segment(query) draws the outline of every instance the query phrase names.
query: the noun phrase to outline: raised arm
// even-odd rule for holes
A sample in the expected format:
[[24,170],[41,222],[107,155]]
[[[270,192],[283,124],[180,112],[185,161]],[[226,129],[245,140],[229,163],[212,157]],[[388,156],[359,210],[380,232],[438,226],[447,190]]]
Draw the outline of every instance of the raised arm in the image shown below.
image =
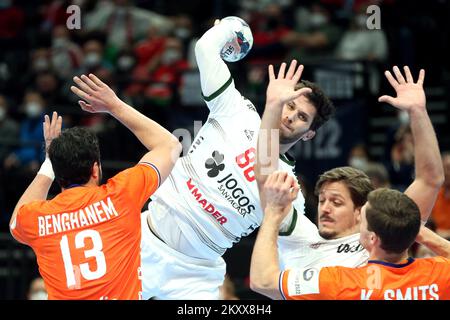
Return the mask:
[[268,177],[263,189],[266,200],[265,212],[262,224],[259,229],[253,250],[251,261],[250,274],[250,285],[251,289],[259,293],[274,299],[280,299],[279,283],[280,271],[278,259],[277,240],[279,228],[281,223],[288,213],[293,200],[295,200],[299,191],[299,186],[293,177],[289,176],[286,172],[275,172]]
[[74,80],[78,87],[74,86],[71,87],[72,92],[76,94],[85,101],[80,100],[79,103],[83,110],[94,113],[101,112],[106,112],[110,114],[127,127],[141,142],[150,151],[139,161],[144,162],[149,162],[155,165],[158,169],[161,175],[161,184],[170,173],[181,151],[181,145],[175,136],[154,121],[148,118],[118,98],[111,88],[110,88],[93,74],[88,76],[74,77]]
[[198,67],[199,66],[202,93],[207,100],[231,79],[231,74],[225,62],[221,59],[220,52],[225,43],[233,36],[233,23],[228,20],[216,20],[215,25],[206,32],[197,42],[195,46],[195,54]]
[[[304,68],[301,64],[297,69],[297,61],[293,59],[286,74],[286,63],[283,62],[277,76],[275,76],[273,65],[269,65],[268,69],[269,77],[269,83],[266,94],[266,103],[260,127],[258,138],[258,146],[256,155],[255,174],[259,189],[262,190],[265,183],[269,175],[278,169],[278,160],[280,151],[279,138],[279,131],[280,121],[284,104],[297,98],[307,93],[311,92],[311,88],[303,88],[295,91],[295,87],[301,77]],[[262,205],[264,206],[264,193],[260,193]]]
[[404,67],[405,78],[397,66],[393,68],[395,79],[389,71],[385,72],[386,77],[396,92],[397,96],[396,98],[384,95],[379,98],[379,102],[386,102],[399,109],[407,111],[410,117],[410,122],[414,143],[415,173],[415,179],[405,192],[410,198],[414,200],[420,209],[422,222],[426,222],[431,212],[438,194],[439,189],[444,181],[444,173],[437,139],[430,119],[427,113],[426,106],[426,99],[423,87],[425,72],[422,68],[420,71],[418,80],[415,83],[408,67]]
[[62,124],[62,117],[55,112],[53,112],[51,120],[46,114],[43,126],[45,145],[46,158],[36,176],[20,198],[16,205],[10,220],[10,228],[14,229],[16,225],[16,216],[21,206],[37,200],[46,200],[50,188],[54,179],[54,176],[51,163],[48,157],[48,149],[52,140],[60,135]]
[[436,255],[446,257],[444,258],[450,259],[450,242],[432,231],[426,227],[422,226],[418,235],[416,239],[417,242],[425,246],[435,253]]

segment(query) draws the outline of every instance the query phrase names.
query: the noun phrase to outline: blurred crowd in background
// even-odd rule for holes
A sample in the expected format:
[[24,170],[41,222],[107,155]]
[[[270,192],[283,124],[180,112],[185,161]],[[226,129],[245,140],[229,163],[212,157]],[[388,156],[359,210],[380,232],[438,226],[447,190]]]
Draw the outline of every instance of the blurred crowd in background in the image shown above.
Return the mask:
[[[425,68],[427,73],[425,83],[431,117],[435,126],[443,155],[446,179],[432,216],[431,226],[446,237],[450,237],[450,152],[450,140],[446,130],[449,114],[450,63],[449,30],[450,2],[442,0],[418,1],[380,0],[189,0],[125,0],[103,1],[99,0],[49,1],[0,0],[0,232],[8,232],[8,223],[14,205],[39,168],[44,158],[42,125],[43,115],[57,110],[64,118],[64,127],[85,126],[96,132],[100,140],[105,179],[136,162],[145,150],[127,129],[105,114],[90,114],[82,111],[70,89],[74,75],[94,73],[111,87],[119,97],[170,130],[184,128],[195,134],[194,121],[204,121],[209,113],[200,94],[200,82],[194,54],[195,41],[219,18],[235,14],[248,22],[253,32],[254,42],[251,52],[244,60],[229,65],[237,87],[243,95],[253,101],[261,114],[264,107],[268,63],[276,64],[295,58],[305,65],[304,78],[317,82],[334,101],[338,110],[336,116],[311,143],[302,143],[295,150],[300,181],[307,200],[307,215],[315,221],[317,202],[312,191],[318,174],[331,167],[350,165],[366,171],[377,187],[389,186],[402,190],[413,180],[414,146],[409,126],[408,114],[377,104],[376,99],[382,93],[391,95],[382,72],[394,65],[408,65],[417,76],[419,68]],[[236,283],[236,292],[229,277],[226,285],[232,298],[245,297],[248,272],[239,264],[228,272]],[[66,23],[71,14],[65,10],[73,3],[81,8],[81,29],[69,30]],[[381,12],[381,29],[367,29],[367,7],[376,4]],[[225,257],[232,260],[241,253],[248,261],[254,235]],[[30,273],[20,293],[7,293],[5,297],[25,298],[26,289],[36,273]],[[420,256],[431,254],[422,248],[413,248]],[[59,191],[55,184],[50,191],[52,196]],[[0,262],[0,268],[8,268],[7,264]],[[11,277],[8,270],[0,275]]]

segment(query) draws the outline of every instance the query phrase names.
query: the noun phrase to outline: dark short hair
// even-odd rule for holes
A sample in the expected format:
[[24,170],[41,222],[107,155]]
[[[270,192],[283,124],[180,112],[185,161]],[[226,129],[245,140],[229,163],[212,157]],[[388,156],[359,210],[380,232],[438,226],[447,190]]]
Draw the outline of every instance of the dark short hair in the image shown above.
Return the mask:
[[316,109],[316,114],[310,127],[310,129],[315,131],[328,121],[335,112],[335,108],[332,102],[325,94],[321,88],[316,84],[306,80],[301,80],[295,87],[296,90],[306,87],[312,89],[312,92],[305,95],[309,101]]
[[75,184],[84,185],[89,181],[92,171],[92,167],[96,161],[100,165],[100,152],[98,140],[95,134],[84,128],[74,127],[63,131],[60,136],[54,139],[51,143],[48,151],[55,175],[56,182],[64,189],[71,185]]
[[366,208],[366,217],[369,231],[373,231],[381,240],[381,248],[388,252],[399,254],[405,251],[414,243],[420,228],[420,210],[414,201],[405,194],[395,190],[384,188],[380,188],[370,193],[368,197],[368,204]]
[[366,203],[368,194],[374,189],[371,181],[367,175],[362,171],[358,169],[351,167],[340,167],[329,170],[320,175],[315,187],[315,194],[318,196],[323,185],[327,183],[338,182],[342,182],[349,190],[351,197],[353,203],[355,207],[362,207]]

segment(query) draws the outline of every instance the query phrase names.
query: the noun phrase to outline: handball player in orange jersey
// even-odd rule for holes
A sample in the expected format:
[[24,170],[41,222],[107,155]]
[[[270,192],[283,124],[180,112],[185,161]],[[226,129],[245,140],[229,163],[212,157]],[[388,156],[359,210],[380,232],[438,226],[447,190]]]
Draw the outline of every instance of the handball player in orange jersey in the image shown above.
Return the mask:
[[[73,78],[78,87],[72,86],[71,90],[81,98],[79,102],[82,109],[89,112],[105,112],[110,114],[131,130],[144,146],[149,150],[134,167],[121,171],[101,186],[101,167],[99,146],[96,136],[87,129],[74,127],[61,132],[62,118],[54,112],[51,119],[45,116],[44,133],[47,158],[35,178],[17,203],[10,221],[10,231],[17,240],[32,247],[36,255],[40,273],[44,280],[49,299],[140,299],[142,287],[140,273],[141,210],[143,205],[169,174],[181,151],[181,146],[176,138],[162,127],[120,100],[108,86],[92,74]],[[51,200],[45,200],[54,177],[63,191]]]

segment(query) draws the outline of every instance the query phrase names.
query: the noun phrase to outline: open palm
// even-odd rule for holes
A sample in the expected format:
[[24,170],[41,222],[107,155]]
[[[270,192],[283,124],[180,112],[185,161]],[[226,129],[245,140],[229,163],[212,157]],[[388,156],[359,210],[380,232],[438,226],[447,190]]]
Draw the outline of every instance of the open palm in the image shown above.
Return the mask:
[[276,78],[275,75],[273,65],[269,65],[268,71],[269,73],[269,84],[267,88],[267,103],[278,103],[282,105],[290,101],[294,100],[300,96],[305,94],[311,92],[311,88],[303,88],[298,90],[294,90],[296,85],[300,79],[304,68],[301,64],[296,70],[297,63],[296,59],[292,61],[286,74],[286,63],[283,62],[278,73],[278,75]]
[[409,111],[416,108],[425,108],[426,100],[423,84],[425,76],[425,71],[421,68],[419,75],[418,81],[415,82],[408,67],[406,65],[404,68],[406,80],[396,65],[393,69],[395,75],[395,79],[389,71],[384,72],[386,77],[396,92],[397,97],[393,97],[385,95],[381,96],[378,100],[380,102],[385,102],[399,109]]
[[85,111],[93,113],[110,112],[114,105],[118,103],[119,99],[111,88],[104,83],[98,78],[94,74],[89,74],[89,77],[84,75],[80,77],[74,77],[73,80],[78,86],[71,86],[71,91],[80,97],[82,100],[79,101],[81,108]]

